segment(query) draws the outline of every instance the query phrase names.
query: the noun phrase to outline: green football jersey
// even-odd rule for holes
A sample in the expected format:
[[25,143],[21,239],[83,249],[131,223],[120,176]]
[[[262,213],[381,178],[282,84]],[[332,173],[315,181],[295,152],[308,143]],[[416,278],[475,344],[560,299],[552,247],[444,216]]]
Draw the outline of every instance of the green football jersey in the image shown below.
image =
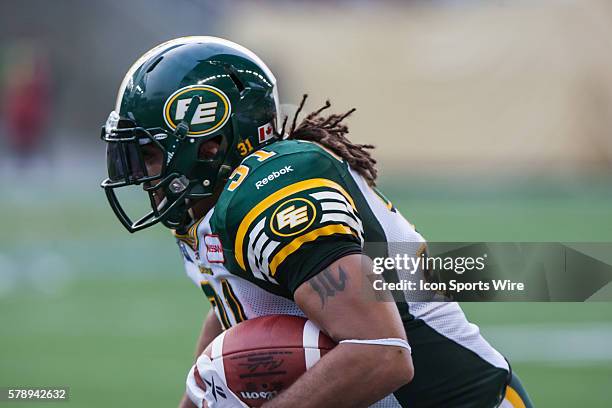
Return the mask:
[[274,144],[257,152],[244,160],[231,177],[218,202],[211,220],[212,228],[218,232],[225,249],[228,269],[256,282],[280,295],[290,298],[299,285],[337,259],[349,253],[360,253],[365,238],[376,232],[363,230],[370,224],[363,224],[356,200],[363,198],[357,193],[358,187],[351,182],[348,165],[313,143],[300,141],[283,141]]
[[[177,237],[184,259],[187,273],[209,298],[222,325],[227,328],[247,319],[274,314],[304,315],[293,300],[293,294],[299,286],[336,260],[349,254],[364,253],[371,257],[392,257],[400,251],[416,257],[425,246],[425,240],[395,207],[344,161],[317,144],[305,141],[285,140],[271,144],[245,158],[230,177],[215,207],[185,234]],[[479,333],[478,327],[468,322],[458,304],[451,302],[429,302],[417,301],[400,292],[395,300],[411,346],[415,372],[413,381],[378,403],[377,407],[493,407],[499,402],[508,377],[509,364]],[[401,271],[389,270],[384,272],[384,280],[393,282],[411,278]]]

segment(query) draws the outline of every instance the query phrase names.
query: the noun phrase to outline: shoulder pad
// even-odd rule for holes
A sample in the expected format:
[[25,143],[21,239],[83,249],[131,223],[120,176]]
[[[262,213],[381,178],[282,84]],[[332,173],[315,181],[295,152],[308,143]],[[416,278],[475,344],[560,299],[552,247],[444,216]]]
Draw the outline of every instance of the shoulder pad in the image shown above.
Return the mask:
[[[264,280],[273,281],[280,264],[303,245],[324,237],[335,235],[346,235],[356,242],[362,242],[363,229],[354,200],[349,193],[345,182],[348,172],[346,165],[316,145],[302,142],[297,147],[292,140],[293,149],[286,149],[286,145],[277,150],[262,149],[273,154],[260,161],[256,157],[241,163],[246,167],[255,164],[244,175],[229,181],[216,207],[213,223],[222,238],[223,245],[232,248],[234,266]],[[231,188],[231,183],[240,179],[239,187]]]

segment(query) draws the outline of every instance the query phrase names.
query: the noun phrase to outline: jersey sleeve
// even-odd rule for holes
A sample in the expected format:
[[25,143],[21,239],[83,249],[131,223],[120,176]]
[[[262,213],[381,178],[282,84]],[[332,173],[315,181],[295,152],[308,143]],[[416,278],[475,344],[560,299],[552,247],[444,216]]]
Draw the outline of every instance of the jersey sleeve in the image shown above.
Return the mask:
[[[281,157],[271,161],[256,172],[243,194],[257,194],[256,182],[263,179],[270,180],[265,190],[260,187],[257,199],[253,200],[241,194],[236,196],[228,211],[236,221],[229,223],[227,230],[233,237],[233,255],[236,267],[259,280],[279,285],[292,295],[301,284],[341,257],[354,253],[361,253],[363,242],[363,227],[354,198],[349,192],[341,165],[333,158],[318,152],[303,152],[292,157]],[[267,178],[268,173],[275,175],[282,169],[292,169],[283,177]]]

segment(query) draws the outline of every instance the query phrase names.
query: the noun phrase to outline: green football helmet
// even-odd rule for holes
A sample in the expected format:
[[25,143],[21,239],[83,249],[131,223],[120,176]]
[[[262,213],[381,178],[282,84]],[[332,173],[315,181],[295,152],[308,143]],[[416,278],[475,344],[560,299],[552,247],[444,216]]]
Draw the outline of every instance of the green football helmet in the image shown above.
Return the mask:
[[[188,210],[199,199],[210,196],[224,183],[243,158],[257,149],[278,139],[279,111],[278,95],[275,78],[264,62],[248,49],[229,41],[215,37],[196,36],[175,39],[161,44],[144,54],[128,71],[119,89],[115,110],[111,112],[101,132],[101,137],[107,144],[107,158],[108,176],[102,184],[111,207],[122,224],[132,233],[160,222],[169,228],[183,230],[193,222]],[[152,210],[135,221],[128,216],[115,192],[118,188],[141,184],[148,194]],[[143,146],[153,144],[162,152],[163,162],[158,173],[149,175],[143,157]],[[212,139],[219,143],[218,152],[212,157],[200,157],[200,145]],[[156,203],[155,194],[164,199]]]

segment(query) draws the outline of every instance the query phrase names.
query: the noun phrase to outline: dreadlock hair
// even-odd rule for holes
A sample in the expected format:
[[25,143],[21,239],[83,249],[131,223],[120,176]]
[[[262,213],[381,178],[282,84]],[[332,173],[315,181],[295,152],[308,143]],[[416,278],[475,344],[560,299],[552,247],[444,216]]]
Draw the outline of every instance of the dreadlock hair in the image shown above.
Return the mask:
[[[366,180],[370,186],[375,186],[377,176],[376,161],[368,150],[375,148],[370,144],[356,144],[347,139],[348,127],[341,123],[357,109],[353,108],[343,114],[333,114],[322,117],[321,112],[331,107],[331,103],[328,99],[324,106],[308,115],[297,126],[297,119],[305,104],[308,95],[304,94],[301,102],[294,116],[286,138],[290,140],[301,140],[315,142],[328,149],[343,159]],[[281,135],[285,136],[285,128],[288,119],[286,115],[282,125]]]

